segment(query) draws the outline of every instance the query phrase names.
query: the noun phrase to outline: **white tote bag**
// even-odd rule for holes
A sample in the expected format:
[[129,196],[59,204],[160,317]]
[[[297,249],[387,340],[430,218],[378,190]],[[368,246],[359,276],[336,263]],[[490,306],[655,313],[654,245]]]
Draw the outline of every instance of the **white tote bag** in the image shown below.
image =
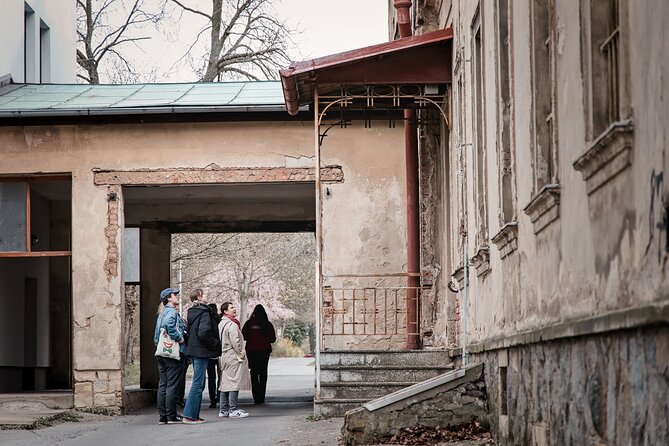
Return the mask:
[[158,343],[155,354],[157,356],[179,360],[180,356],[179,343],[173,340],[166,331],[165,328],[161,328],[160,335]]

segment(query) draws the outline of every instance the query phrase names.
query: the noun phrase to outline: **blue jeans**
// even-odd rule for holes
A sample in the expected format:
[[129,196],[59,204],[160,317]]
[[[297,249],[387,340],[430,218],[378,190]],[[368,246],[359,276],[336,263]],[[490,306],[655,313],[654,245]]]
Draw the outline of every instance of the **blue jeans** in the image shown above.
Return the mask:
[[193,379],[190,390],[183,413],[183,416],[188,418],[195,419],[199,418],[200,413],[205,376],[207,367],[209,362],[209,358],[192,358],[193,366]]

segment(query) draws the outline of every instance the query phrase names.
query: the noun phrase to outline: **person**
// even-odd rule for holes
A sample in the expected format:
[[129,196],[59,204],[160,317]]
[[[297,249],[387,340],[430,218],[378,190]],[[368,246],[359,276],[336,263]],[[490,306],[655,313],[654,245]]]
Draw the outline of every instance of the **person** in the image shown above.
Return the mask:
[[209,358],[219,356],[221,345],[216,325],[211,309],[208,305],[208,299],[202,289],[196,289],[188,296],[194,304],[188,311],[187,320],[189,328],[186,353],[192,358],[193,368],[193,380],[183,413],[183,424],[198,424],[206,422],[200,416],[203,389],[206,370],[209,362]]
[[[177,415],[176,408],[177,389],[181,370],[180,360],[160,356],[156,356],[159,374],[159,380],[157,400],[159,415],[159,425],[180,423],[182,418]],[[176,307],[179,302],[179,291],[171,288],[166,288],[159,294],[163,309],[158,315],[154,332],[154,345],[158,345],[162,328],[175,341],[179,343],[180,358],[184,353],[184,324],[178,314]]]
[[[216,408],[218,400],[217,382],[218,370],[218,357],[209,358],[207,369],[207,375],[208,391],[210,402],[209,408]],[[217,306],[215,303],[208,303],[212,311],[212,316],[215,320],[216,326],[218,326],[220,319]]]
[[224,302],[221,307],[223,315],[219,324],[219,331],[222,344],[222,352],[219,362],[221,373],[219,385],[220,394],[219,398],[220,404],[219,417],[242,418],[249,417],[248,413],[238,408],[238,395],[240,390],[250,390],[250,383],[242,336],[240,328],[240,323],[236,318],[236,307],[230,302]]
[[265,399],[269,360],[272,349],[271,344],[276,341],[276,336],[274,327],[270,321],[263,306],[258,303],[255,307],[249,319],[244,325],[242,331],[244,339],[246,342],[246,351],[248,359],[254,404],[263,404]]

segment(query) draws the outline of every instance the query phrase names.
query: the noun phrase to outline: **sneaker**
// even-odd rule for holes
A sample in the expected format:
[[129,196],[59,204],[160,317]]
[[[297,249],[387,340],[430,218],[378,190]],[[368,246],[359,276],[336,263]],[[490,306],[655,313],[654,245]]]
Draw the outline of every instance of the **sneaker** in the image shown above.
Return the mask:
[[222,418],[225,417],[229,417],[229,412],[219,412],[218,417]]
[[163,425],[168,424],[168,420],[166,416],[161,416],[158,423],[159,425]]
[[196,419],[191,418],[187,417],[183,417],[182,423],[185,424],[201,424],[206,422],[205,420],[200,418]]
[[169,419],[167,420],[167,424],[181,424],[183,421],[184,420],[180,417],[176,417],[173,419]]
[[229,415],[230,418],[244,418],[249,416],[250,415],[246,412],[238,409],[230,412]]

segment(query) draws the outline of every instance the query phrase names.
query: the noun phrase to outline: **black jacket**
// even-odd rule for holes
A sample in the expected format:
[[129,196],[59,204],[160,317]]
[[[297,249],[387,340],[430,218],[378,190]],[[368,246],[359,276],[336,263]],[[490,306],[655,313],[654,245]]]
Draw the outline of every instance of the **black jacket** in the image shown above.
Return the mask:
[[187,354],[192,357],[199,358],[211,358],[220,356],[221,352],[221,344],[215,319],[210,308],[204,304],[198,304],[189,309],[187,316],[188,327]]

